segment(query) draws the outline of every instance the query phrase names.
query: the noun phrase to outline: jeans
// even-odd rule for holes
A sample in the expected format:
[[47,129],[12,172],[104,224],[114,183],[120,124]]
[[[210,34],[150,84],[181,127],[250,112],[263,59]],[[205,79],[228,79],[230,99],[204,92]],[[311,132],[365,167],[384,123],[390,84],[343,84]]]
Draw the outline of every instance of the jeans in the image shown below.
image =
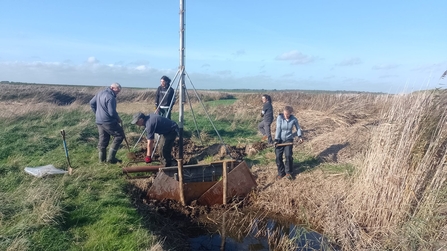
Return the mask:
[[[293,172],[293,153],[292,148],[293,150],[293,145],[287,145],[289,146],[284,146],[276,147],[275,151],[276,157],[276,162],[278,170],[278,175],[282,177],[286,175],[287,174],[292,174]],[[283,155],[285,155],[285,165],[283,159]],[[284,143],[288,143],[293,141],[289,141],[287,142],[282,142]]]

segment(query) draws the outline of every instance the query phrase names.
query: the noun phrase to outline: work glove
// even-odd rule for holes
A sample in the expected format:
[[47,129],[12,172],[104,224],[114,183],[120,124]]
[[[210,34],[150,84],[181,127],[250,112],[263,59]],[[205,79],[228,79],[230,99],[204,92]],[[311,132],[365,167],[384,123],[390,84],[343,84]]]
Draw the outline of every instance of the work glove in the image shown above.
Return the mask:
[[152,161],[151,156],[146,156],[145,159],[146,164],[147,163],[151,163]]

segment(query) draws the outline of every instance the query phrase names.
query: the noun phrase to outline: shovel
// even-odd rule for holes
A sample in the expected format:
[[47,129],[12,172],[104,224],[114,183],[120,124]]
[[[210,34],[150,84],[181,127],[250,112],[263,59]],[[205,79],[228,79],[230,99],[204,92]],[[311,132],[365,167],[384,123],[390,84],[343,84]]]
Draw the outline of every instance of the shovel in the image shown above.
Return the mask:
[[121,121],[121,128],[122,126],[124,136],[124,140],[126,144],[128,151],[127,157],[130,159],[136,159],[136,157],[135,153],[131,152],[129,144],[126,136],[125,136],[123,123]]
[[65,138],[65,131],[63,130],[61,130],[61,134],[63,139],[63,144],[68,165],[68,172],[70,176],[72,173],[72,168],[70,162],[69,156],[68,154],[68,150]]

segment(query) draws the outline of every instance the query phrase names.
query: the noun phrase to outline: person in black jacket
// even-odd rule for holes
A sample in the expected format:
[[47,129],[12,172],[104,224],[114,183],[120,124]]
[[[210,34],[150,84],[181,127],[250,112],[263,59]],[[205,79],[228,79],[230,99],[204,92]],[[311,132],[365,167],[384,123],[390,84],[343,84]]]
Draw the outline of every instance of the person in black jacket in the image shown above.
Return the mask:
[[270,96],[266,94],[265,93],[262,97],[263,107],[261,113],[261,117],[263,117],[263,121],[262,121],[258,124],[258,128],[261,133],[263,136],[263,140],[268,140],[268,144],[271,145],[274,143],[272,139],[271,132],[271,125],[273,121],[273,112],[272,101]]
[[162,76],[160,81],[161,85],[157,88],[155,100],[155,114],[171,119],[171,109],[174,102],[173,98],[174,94],[174,90],[170,86],[171,79],[170,78],[166,76]]

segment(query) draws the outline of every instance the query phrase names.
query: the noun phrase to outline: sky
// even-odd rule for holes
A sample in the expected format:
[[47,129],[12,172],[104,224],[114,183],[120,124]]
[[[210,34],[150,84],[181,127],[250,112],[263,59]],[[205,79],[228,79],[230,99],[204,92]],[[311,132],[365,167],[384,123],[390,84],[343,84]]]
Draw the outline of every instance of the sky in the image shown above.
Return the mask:
[[[447,79],[439,79],[447,69],[447,1],[387,1],[317,0],[313,1],[285,0],[272,1],[262,0],[184,0],[185,14],[185,54],[186,87],[198,89],[241,89],[359,91],[394,93],[445,87]],[[172,87],[178,86],[180,58],[180,1],[168,0],[130,0],[126,1],[70,0],[27,0],[0,0],[0,81],[72,85],[107,86],[116,81],[125,87],[155,88],[159,86],[161,76],[165,75],[173,79]]]

